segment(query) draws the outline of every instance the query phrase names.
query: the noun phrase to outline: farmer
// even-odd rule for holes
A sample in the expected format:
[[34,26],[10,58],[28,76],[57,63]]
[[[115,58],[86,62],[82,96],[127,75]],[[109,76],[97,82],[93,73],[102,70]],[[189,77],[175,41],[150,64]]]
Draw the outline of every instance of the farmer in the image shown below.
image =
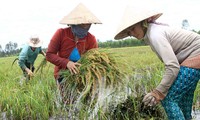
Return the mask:
[[28,80],[30,80],[30,77],[34,75],[33,73],[34,71],[34,63],[39,53],[40,53],[44,56],[47,54],[41,49],[42,41],[37,37],[31,37],[29,41],[28,40],[28,44],[24,45],[19,55],[19,62],[18,60],[19,65],[23,72],[24,76]]
[[81,3],[71,11],[68,15],[63,18],[60,22],[62,24],[68,25],[68,27],[58,29],[53,36],[48,46],[47,54],[46,57],[47,61],[48,61],[55,65],[54,72],[54,76],[57,83],[61,90],[62,86],[60,86],[60,84],[63,79],[63,78],[59,73],[60,70],[65,70],[65,69],[69,70],[72,74],[77,74],[79,70],[78,71],[78,66],[80,66],[80,64],[76,62],[80,59],[81,54],[85,53],[88,50],[99,47],[98,46],[97,41],[94,35],[93,35],[89,32],[88,32],[91,26],[91,24],[101,24],[101,21],[95,17],[92,12]]
[[114,38],[117,40],[130,36],[132,36],[140,40],[144,40],[151,48],[163,63],[165,66],[165,71],[160,83],[157,87],[150,92],[144,96],[143,101],[145,105],[151,106],[155,105],[161,101],[162,105],[165,110],[169,120],[188,120],[193,119],[191,115],[194,93],[198,82],[200,78],[200,35],[194,32],[182,29],[173,28],[165,24],[159,23],[154,20],[158,19],[162,14],[162,13],[155,10],[140,8],[128,7],[126,10],[120,26]]

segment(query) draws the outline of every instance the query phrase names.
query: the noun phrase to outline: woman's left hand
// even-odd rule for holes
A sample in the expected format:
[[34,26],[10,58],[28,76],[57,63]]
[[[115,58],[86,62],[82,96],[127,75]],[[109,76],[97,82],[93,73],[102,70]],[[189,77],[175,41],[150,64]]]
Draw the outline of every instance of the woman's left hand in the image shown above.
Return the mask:
[[67,67],[69,70],[71,74],[77,74],[79,71],[80,70],[76,67],[81,65],[82,64],[75,62],[69,61],[67,65]]
[[148,95],[145,95],[142,102],[144,102],[144,105],[147,106],[153,106],[157,104],[159,102],[155,100],[157,99],[150,93],[146,94]]

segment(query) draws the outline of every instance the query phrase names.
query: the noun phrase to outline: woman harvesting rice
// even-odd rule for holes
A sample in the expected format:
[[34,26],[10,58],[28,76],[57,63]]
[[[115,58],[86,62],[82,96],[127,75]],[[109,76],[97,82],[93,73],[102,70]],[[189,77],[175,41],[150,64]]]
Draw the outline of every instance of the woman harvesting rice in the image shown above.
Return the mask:
[[157,55],[164,64],[165,66],[165,72],[162,79],[160,83],[154,90],[149,93],[144,97],[143,101],[145,105],[152,106],[157,104],[160,100],[167,114],[169,120],[188,120],[192,119],[191,113],[194,94],[197,84],[200,78],[200,35],[196,33],[182,29],[172,28],[167,25],[155,22],[155,20],[163,14],[161,12],[153,11],[151,6],[151,9],[138,8],[136,9],[132,8],[128,8],[125,13],[123,19],[115,37],[115,39],[121,39],[129,36],[133,36],[139,39],[144,39],[146,43],[148,43],[152,49]]
[[38,37],[34,36],[35,37],[31,37],[30,40],[29,40],[27,45],[23,46],[23,47],[19,55],[19,62],[18,62],[20,67],[22,70],[24,74],[24,75],[28,81],[30,78],[30,77],[34,75],[33,73],[35,68],[34,67],[34,63],[38,55],[38,54],[42,54],[44,57],[46,54],[42,49],[41,47],[42,43],[42,42]]
[[[91,24],[101,24],[100,20],[99,20],[82,4],[80,4],[66,16],[62,19],[60,23],[63,24],[69,25],[69,27],[65,28],[61,28],[57,30],[55,34],[53,36],[48,46],[48,48],[46,58],[47,60],[55,65],[54,72],[54,76],[58,84],[59,85],[63,79],[63,77],[58,73],[62,70],[68,69],[71,73],[71,74],[75,74],[79,71],[78,70],[77,66],[80,66],[80,64],[76,62],[80,59],[80,55],[91,49],[99,47],[98,46],[95,36],[88,32],[91,26]],[[62,92],[62,85],[60,88]]]
[[[98,46],[95,36],[88,32],[90,28],[92,23],[95,24],[101,23],[83,4],[79,4],[77,7],[61,20],[60,24],[66,24],[70,26],[66,28],[62,28],[58,29],[52,38],[48,46],[47,54],[46,57],[48,61],[54,64],[55,64],[54,75],[56,80],[60,80],[59,71],[62,69],[69,69],[72,74],[77,72],[78,71],[76,65],[81,65],[76,62],[80,59],[80,55],[84,53],[88,50],[93,48],[97,48]],[[62,80],[58,81],[61,82],[61,81]]]

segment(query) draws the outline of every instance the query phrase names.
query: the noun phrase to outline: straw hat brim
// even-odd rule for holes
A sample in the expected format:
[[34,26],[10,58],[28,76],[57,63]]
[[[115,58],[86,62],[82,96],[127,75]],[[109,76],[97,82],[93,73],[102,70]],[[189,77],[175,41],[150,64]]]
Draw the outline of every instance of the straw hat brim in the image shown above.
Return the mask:
[[29,40],[28,43],[29,46],[34,47],[41,47],[43,42],[41,39],[38,43],[35,44],[33,43]]
[[79,4],[66,16],[64,16],[64,17],[60,22],[60,24],[72,25],[83,24],[102,24],[102,23],[88,8],[81,3]]
[[123,18],[122,17],[121,23],[118,28],[118,29],[114,38],[115,40],[119,40],[125,38],[129,36],[127,33],[127,30],[132,26],[142,21],[151,17],[152,17],[154,21],[155,20],[159,18],[159,17],[163,14],[159,11],[150,10],[150,11],[142,9],[143,10],[139,10],[137,9],[133,10],[132,8],[127,8],[124,13]]

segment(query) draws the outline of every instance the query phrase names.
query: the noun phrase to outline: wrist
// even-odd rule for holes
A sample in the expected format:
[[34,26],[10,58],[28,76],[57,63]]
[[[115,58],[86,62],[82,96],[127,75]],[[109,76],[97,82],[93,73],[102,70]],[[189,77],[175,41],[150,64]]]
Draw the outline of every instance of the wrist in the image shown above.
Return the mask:
[[29,68],[25,68],[25,71],[28,72],[31,70]]
[[156,99],[158,101],[162,100],[166,97],[165,96],[163,93],[156,89],[154,89],[151,93]]

